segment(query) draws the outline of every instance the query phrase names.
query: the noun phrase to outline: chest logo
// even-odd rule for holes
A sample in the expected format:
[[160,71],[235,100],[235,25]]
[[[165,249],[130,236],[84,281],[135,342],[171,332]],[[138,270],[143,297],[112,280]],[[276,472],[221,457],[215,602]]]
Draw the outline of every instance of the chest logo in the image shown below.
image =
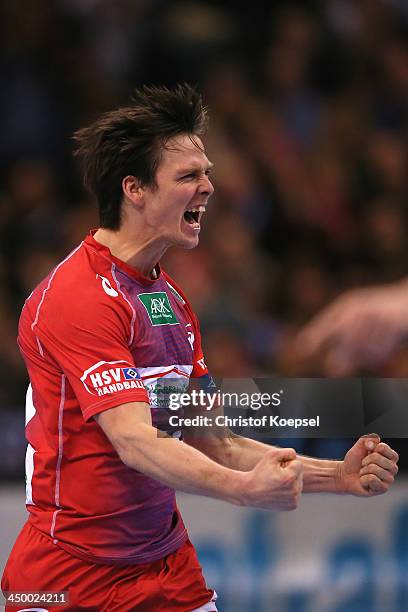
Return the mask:
[[138,294],[138,297],[146,310],[149,317],[150,321],[153,326],[168,325],[177,325],[179,323],[172,309],[167,293],[163,291],[163,292],[146,293]]
[[[187,332],[187,334],[188,340],[191,346],[192,351],[194,352],[194,346],[195,336],[192,330],[188,329]],[[192,327],[191,323],[187,324],[186,323],[186,328],[191,328]]]
[[108,278],[105,277],[101,275],[98,275],[102,282],[102,287],[106,294],[112,297],[117,297],[119,294],[112,286]]

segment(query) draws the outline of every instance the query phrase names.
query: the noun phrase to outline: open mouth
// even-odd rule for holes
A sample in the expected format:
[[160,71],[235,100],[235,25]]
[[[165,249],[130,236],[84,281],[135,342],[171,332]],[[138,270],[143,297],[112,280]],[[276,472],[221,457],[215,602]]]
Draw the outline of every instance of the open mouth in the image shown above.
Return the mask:
[[200,223],[202,216],[205,211],[205,206],[199,206],[185,211],[184,216],[185,221],[191,225],[201,224]]

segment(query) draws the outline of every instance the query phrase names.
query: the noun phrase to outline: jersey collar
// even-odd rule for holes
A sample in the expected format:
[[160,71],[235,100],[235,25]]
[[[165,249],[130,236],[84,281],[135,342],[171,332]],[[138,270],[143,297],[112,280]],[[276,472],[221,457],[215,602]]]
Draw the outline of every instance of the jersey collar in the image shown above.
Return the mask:
[[152,285],[161,279],[162,273],[161,267],[159,263],[157,263],[154,269],[156,273],[156,279],[149,278],[143,275],[136,269],[114,256],[111,252],[109,248],[95,240],[94,235],[98,229],[92,229],[85,239],[84,244],[91,247],[104,257],[108,259],[117,267],[128,275],[144,285]]

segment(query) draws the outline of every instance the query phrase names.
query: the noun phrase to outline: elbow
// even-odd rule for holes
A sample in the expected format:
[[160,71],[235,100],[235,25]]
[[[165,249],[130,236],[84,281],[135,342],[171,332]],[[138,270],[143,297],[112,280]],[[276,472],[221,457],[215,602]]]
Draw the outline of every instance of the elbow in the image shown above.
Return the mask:
[[130,420],[122,417],[113,410],[106,413],[102,413],[97,420],[103,431],[124,464],[128,467],[142,472],[145,465],[150,451],[154,445],[154,441],[157,437],[157,430],[149,423]]
[[124,435],[125,436],[116,436],[111,438],[111,442],[121,461],[129,468],[141,471],[143,466],[143,452],[141,448],[142,444],[141,441],[137,440],[132,437]]
[[116,447],[116,450],[118,454],[120,459],[126,467],[133,469],[138,469],[137,464],[136,466],[135,458],[132,453],[128,450],[122,447]]

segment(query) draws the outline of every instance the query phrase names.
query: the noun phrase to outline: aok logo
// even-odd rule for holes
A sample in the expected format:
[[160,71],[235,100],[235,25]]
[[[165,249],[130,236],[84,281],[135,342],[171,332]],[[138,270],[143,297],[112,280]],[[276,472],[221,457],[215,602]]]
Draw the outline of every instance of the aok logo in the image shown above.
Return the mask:
[[153,326],[164,325],[177,325],[179,323],[172,309],[167,293],[163,291],[164,292],[157,292],[138,294],[138,297],[146,310],[149,317],[150,321]]
[[122,361],[114,361],[112,362],[99,362],[84,372],[81,379],[87,392],[93,395],[99,396],[131,389],[143,389],[145,388],[136,369],[126,362]]
[[151,308],[152,314],[158,315],[162,315],[166,316],[166,315],[171,313],[170,309],[169,309],[165,303],[165,299],[163,298],[153,298],[151,301]]

